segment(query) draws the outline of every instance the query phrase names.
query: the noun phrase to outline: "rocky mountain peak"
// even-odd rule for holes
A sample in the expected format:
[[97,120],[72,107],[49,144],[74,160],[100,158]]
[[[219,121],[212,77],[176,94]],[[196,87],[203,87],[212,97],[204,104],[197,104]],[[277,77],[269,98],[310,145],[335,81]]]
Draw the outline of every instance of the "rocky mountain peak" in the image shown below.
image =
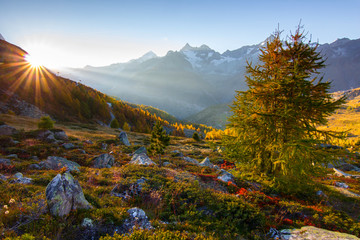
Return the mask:
[[3,36],[0,34],[0,40],[5,40]]
[[189,45],[191,44],[187,43],[186,44],[180,51],[182,52],[187,51],[211,51],[212,49],[206,45],[204,44],[199,47],[193,47]]

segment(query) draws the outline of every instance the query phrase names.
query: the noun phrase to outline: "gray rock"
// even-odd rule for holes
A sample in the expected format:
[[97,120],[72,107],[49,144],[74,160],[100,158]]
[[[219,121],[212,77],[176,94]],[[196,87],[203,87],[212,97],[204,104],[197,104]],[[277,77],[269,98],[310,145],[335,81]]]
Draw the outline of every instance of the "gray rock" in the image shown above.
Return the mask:
[[192,158],[188,157],[184,157],[183,159],[188,162],[192,163],[199,166],[199,162],[196,160]]
[[100,147],[102,150],[106,150],[108,145],[106,143],[102,143],[101,142]]
[[31,170],[41,170],[42,169],[39,164],[31,164],[31,166],[30,164],[28,168]]
[[113,156],[107,153],[106,153],[95,157],[93,160],[93,167],[98,168],[110,168],[114,165],[115,159]]
[[70,149],[74,149],[75,147],[76,146],[72,143],[65,143],[61,145],[63,146],[62,147],[68,150]]
[[346,173],[342,172],[342,171],[335,168],[333,168],[334,172],[335,175],[338,176],[343,176],[347,178],[351,178],[353,175]]
[[147,154],[147,149],[143,146],[139,148],[131,155],[141,154],[143,153]]
[[58,141],[55,138],[54,133],[49,130],[42,130],[38,132],[37,138],[44,141],[51,143],[55,143]]
[[132,208],[127,211],[129,214],[130,215],[129,218],[125,219],[123,226],[127,231],[131,231],[133,228],[137,227],[141,229],[146,229],[148,230],[153,229],[150,222],[149,222],[148,218],[143,210],[139,208],[135,207],[136,208]]
[[54,133],[54,137],[59,140],[67,141],[68,139],[68,137],[66,133],[64,132],[66,131],[60,130],[62,131],[57,131]]
[[71,161],[70,161],[65,158],[54,156],[50,156],[46,159],[48,160],[43,161],[38,164],[40,168],[41,169],[45,169],[58,170],[64,167],[65,167],[70,171],[79,171],[80,165],[75,162]]
[[0,164],[2,164],[6,166],[8,166],[13,165],[11,160],[2,158],[0,158]]
[[85,140],[84,143],[92,145],[94,143],[90,140]]
[[93,225],[93,220],[88,218],[84,218],[82,222],[81,226],[87,228],[91,228],[95,225]]
[[51,180],[46,189],[46,196],[47,202],[50,212],[54,216],[58,216],[62,217],[68,215],[71,210],[82,209],[88,209],[92,207],[85,198],[81,187],[78,181],[74,179],[70,173],[66,172],[63,175],[59,174]]
[[40,159],[36,156],[31,156],[31,158],[29,159],[34,160],[38,160]]
[[138,154],[134,155],[129,163],[129,164],[142,165],[156,165],[156,163],[151,160],[145,153],[141,153],[143,154]]
[[0,175],[0,180],[5,181],[7,180],[7,177],[5,175],[1,174]]
[[4,135],[8,136],[13,135],[17,133],[17,130],[13,127],[6,125],[1,125],[0,128],[0,136],[3,135]]
[[172,163],[168,162],[164,162],[163,165],[164,167],[170,165]]
[[175,150],[170,153],[173,153],[175,157],[184,157],[183,153],[178,150]]
[[14,183],[27,184],[31,184],[32,180],[31,178],[23,177],[23,174],[19,172],[17,173],[12,177],[17,178],[12,180],[11,179],[10,183]]
[[23,178],[23,174],[21,172],[17,172],[16,175],[15,173],[13,177],[18,178],[16,179]]
[[320,197],[327,198],[327,195],[322,191],[320,190],[316,192],[316,195]]
[[82,149],[76,149],[76,153],[77,152],[81,154],[86,154],[86,151]]
[[230,173],[222,169],[221,170],[219,176],[216,178],[222,181],[227,183],[230,182],[234,183],[234,176]]
[[129,146],[131,145],[128,139],[126,132],[122,131],[121,133],[120,131],[119,137],[118,135],[120,142],[121,143],[125,145],[125,146]]
[[348,188],[350,187],[345,183],[341,182],[335,182],[335,185],[338,187],[347,189]]
[[126,200],[131,198],[140,194],[143,188],[144,183],[149,180],[145,179],[147,178],[142,177],[135,182],[136,183],[128,184],[121,184],[123,183],[118,184],[112,189],[111,194],[113,196],[120,197]]
[[214,166],[210,161],[209,157],[207,157],[200,163],[198,164],[201,166],[207,167],[214,168]]
[[360,239],[355,236],[349,234],[332,231],[314,227],[312,226],[305,226],[300,229],[284,229],[280,231],[281,238],[279,239],[284,240],[297,240],[304,239],[315,240],[319,239],[324,240],[332,240],[336,239],[347,240],[351,240]]
[[8,158],[12,158],[17,159],[18,158],[17,154],[12,154],[5,156]]

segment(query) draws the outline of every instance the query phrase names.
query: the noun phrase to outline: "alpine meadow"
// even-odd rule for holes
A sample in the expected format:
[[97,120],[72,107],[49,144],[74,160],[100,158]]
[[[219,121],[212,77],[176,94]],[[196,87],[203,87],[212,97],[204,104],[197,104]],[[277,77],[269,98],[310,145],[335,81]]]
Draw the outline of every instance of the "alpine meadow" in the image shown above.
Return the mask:
[[141,1],[49,1],[0,1],[0,240],[231,240],[360,239],[360,14],[360,0],[338,1],[312,0],[294,1],[237,1],[233,0],[215,1]]

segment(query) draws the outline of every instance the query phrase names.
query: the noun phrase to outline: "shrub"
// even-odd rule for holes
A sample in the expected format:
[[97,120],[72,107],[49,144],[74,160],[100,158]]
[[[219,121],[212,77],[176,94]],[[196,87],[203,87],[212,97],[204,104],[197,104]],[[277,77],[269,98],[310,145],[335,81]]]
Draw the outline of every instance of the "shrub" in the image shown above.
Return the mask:
[[54,120],[53,122],[49,116],[43,116],[38,123],[38,128],[41,129],[52,129],[54,125]]
[[116,120],[118,119],[113,119],[110,124],[110,127],[113,128],[119,128],[120,126],[118,121]]
[[198,133],[196,132],[194,132],[192,138],[196,141],[200,141],[200,137]]

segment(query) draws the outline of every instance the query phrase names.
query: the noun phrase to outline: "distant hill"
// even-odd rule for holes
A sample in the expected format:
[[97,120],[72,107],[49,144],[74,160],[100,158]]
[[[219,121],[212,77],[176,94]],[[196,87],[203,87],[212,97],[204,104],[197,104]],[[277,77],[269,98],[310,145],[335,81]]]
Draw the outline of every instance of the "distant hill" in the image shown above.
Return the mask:
[[[247,90],[245,79],[247,61],[258,64],[259,48],[265,45],[266,40],[261,43],[249,46],[245,46],[232,51],[228,50],[221,54],[207,46],[193,47],[187,44],[179,51],[170,51],[163,57],[158,57],[153,53],[147,53],[141,58],[124,63],[119,63],[101,67],[94,67],[88,66],[81,69],[67,69],[61,73],[73,79],[78,80],[103,92],[115,96],[119,96],[123,99],[132,103],[148,105],[164,110],[181,119],[189,119],[193,115],[211,106],[231,102],[234,96],[235,90]],[[360,87],[360,40],[351,40],[344,38],[329,44],[320,44],[319,49],[327,60],[327,67],[323,70],[325,80],[333,81],[331,91],[340,91]]]
[[226,103],[224,104],[214,105],[207,108],[198,113],[188,117],[186,120],[196,123],[201,124],[205,124],[205,125],[220,129],[224,129],[227,122],[227,119],[231,114],[229,105],[232,103]]
[[165,117],[176,123],[176,119],[159,110],[158,112],[150,108],[143,106],[139,106],[120,101],[82,84],[69,79],[57,76],[46,68],[33,68],[25,59],[27,52],[18,47],[3,40],[0,40],[0,92],[2,93],[0,99],[0,112],[9,111],[17,112],[20,109],[11,109],[12,101],[21,102],[15,106],[26,107],[31,107],[38,112],[43,112],[60,121],[67,121],[87,123],[99,123],[107,126],[113,118],[117,119],[122,127],[126,121],[132,128],[132,130],[140,132],[150,132],[154,122],[159,120],[166,124],[166,121],[160,118]]

